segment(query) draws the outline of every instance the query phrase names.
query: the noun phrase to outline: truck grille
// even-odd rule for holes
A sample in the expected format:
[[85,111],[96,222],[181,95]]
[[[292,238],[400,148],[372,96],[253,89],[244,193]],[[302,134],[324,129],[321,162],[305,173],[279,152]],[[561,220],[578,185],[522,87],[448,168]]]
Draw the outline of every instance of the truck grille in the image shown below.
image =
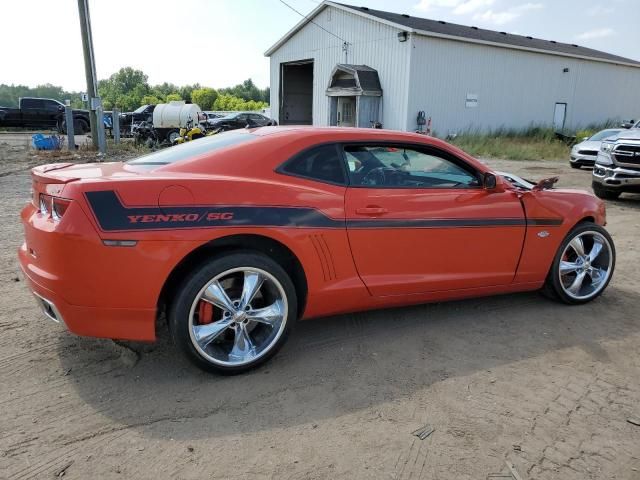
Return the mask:
[[579,149],[578,154],[583,155],[593,156],[597,156],[598,152],[599,151],[591,150],[580,150]]
[[618,163],[623,164],[636,165],[640,165],[640,145],[619,145],[615,147],[614,154],[615,159]]

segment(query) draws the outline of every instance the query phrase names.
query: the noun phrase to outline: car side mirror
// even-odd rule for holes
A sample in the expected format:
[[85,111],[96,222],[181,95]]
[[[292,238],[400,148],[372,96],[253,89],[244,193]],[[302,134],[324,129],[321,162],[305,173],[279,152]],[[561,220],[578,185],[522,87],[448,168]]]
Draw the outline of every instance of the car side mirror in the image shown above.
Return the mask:
[[483,177],[483,185],[484,189],[489,190],[495,190],[497,187],[497,178],[494,174],[490,173],[485,173]]
[[587,136],[583,137],[582,138],[583,141],[586,141],[590,138]]

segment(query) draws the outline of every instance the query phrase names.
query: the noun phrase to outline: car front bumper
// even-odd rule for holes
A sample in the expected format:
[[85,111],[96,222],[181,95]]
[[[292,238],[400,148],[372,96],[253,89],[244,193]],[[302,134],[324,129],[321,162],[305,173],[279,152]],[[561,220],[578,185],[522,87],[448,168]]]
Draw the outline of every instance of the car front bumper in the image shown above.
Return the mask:
[[640,170],[633,170],[611,165],[606,165],[596,164],[592,173],[592,183],[600,185],[608,190],[624,192],[640,192]]
[[596,161],[597,155],[585,155],[577,153],[572,152],[570,156],[570,163],[582,166],[593,166]]

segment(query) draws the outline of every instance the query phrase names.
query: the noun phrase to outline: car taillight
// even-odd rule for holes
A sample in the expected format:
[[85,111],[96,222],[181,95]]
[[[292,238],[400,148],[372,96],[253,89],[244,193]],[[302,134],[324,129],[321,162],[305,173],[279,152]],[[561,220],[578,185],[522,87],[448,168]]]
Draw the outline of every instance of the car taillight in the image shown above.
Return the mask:
[[60,220],[68,208],[71,202],[70,200],[59,198],[53,197],[52,202],[52,218],[55,220]]
[[39,212],[43,215],[49,215],[51,211],[51,196],[43,194],[39,194],[39,200],[38,204]]
[[61,219],[71,203],[71,200],[51,196],[44,194],[39,194],[38,209],[39,213],[46,216],[50,216],[53,220],[58,221]]

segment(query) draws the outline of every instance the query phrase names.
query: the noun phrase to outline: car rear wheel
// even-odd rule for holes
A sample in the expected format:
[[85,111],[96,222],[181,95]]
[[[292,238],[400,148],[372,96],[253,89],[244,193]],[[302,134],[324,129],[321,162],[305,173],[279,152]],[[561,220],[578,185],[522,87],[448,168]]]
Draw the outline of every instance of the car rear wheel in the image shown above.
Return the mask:
[[615,200],[619,198],[621,194],[621,192],[610,190],[603,187],[597,183],[593,183],[592,186],[595,195],[599,198],[607,200]]
[[297,301],[295,289],[291,280],[279,264],[262,254],[250,252],[239,252],[210,260],[185,279],[169,311],[169,324],[174,341],[190,360],[202,369],[224,374],[237,374],[254,368],[270,359],[284,344],[297,318]]
[[562,242],[555,257],[544,287],[543,292],[568,304],[581,304],[589,302],[602,294],[611,279],[615,266],[615,259],[616,255],[613,240],[605,229],[600,226],[590,222],[584,222],[573,228]]

